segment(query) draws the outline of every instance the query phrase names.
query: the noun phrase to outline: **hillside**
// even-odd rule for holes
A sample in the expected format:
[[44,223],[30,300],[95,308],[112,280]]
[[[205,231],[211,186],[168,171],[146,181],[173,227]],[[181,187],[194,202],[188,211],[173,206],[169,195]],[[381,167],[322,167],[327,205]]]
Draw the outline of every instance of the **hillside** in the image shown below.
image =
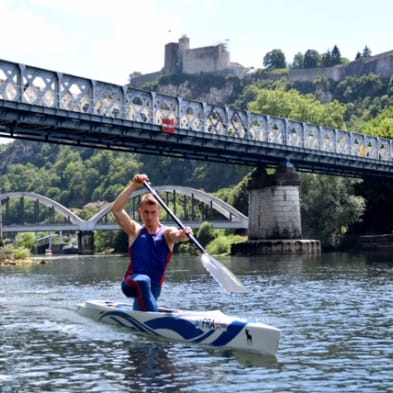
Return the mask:
[[[112,201],[137,172],[147,172],[155,185],[172,184],[190,186],[212,192],[220,191],[220,196],[225,199],[232,198],[242,211],[247,211],[244,186],[234,187],[250,172],[250,168],[190,160],[73,147],[20,141],[16,141],[8,145],[0,145],[0,184],[2,192],[19,191],[37,192],[52,198],[68,207],[80,209],[92,201]],[[260,72],[247,82],[232,76],[223,77],[203,74],[199,76],[176,75],[162,78],[144,87],[165,94],[178,95],[191,99],[229,105],[239,109],[249,109],[276,116],[288,117],[298,120],[360,132],[364,130],[371,134],[393,137],[393,79],[373,74],[347,78],[339,83],[325,77],[309,82],[291,82],[282,74],[275,72],[272,79],[267,72]],[[376,233],[393,229],[387,212],[393,211],[390,201],[393,196],[392,186],[383,182],[375,182],[367,179],[362,184],[358,184],[355,189],[347,188],[348,192],[354,192],[366,198],[367,206],[362,222],[352,226],[356,233]],[[311,115],[318,112],[325,114],[316,120]],[[296,108],[298,104],[303,107],[301,111]],[[305,217],[305,222],[313,222]]]

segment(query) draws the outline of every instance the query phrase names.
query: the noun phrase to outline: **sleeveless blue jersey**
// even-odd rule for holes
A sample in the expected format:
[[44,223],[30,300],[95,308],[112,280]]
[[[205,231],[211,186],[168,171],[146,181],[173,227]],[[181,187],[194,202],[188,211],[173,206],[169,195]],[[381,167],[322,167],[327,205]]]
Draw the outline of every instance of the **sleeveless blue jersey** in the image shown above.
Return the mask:
[[169,248],[165,239],[164,234],[165,226],[161,225],[157,233],[151,235],[143,225],[134,242],[129,249],[130,262],[126,273],[126,277],[131,274],[145,274],[150,277],[152,284],[158,285],[162,285],[165,277],[165,272],[173,254]]

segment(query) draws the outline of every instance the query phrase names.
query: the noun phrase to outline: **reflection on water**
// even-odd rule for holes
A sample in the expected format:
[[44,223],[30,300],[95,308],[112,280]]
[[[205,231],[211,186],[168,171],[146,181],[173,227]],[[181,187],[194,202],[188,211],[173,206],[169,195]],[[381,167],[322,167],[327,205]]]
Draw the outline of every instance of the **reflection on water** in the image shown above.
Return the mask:
[[0,392],[226,392],[371,392],[386,392],[393,387],[393,307],[392,303],[393,277],[393,257],[388,254],[346,254],[338,253],[311,257],[288,257],[218,258],[239,276],[249,290],[248,295],[225,294],[205,271],[197,257],[176,257],[170,267],[160,301],[163,306],[198,310],[219,308],[225,313],[259,320],[280,328],[282,337],[277,358],[227,350],[217,350],[171,342],[159,341],[147,336],[132,334],[127,330],[95,322],[78,314],[76,304],[90,298],[125,301],[119,286],[128,262],[126,257],[74,257],[54,259],[49,264],[0,269]]
[[176,385],[176,368],[168,355],[168,351],[164,346],[157,343],[148,342],[150,343],[138,343],[128,348],[129,357],[127,367],[128,371],[125,375],[130,391],[135,392],[144,391],[148,385],[150,392],[160,392],[165,391],[176,392],[180,391]]

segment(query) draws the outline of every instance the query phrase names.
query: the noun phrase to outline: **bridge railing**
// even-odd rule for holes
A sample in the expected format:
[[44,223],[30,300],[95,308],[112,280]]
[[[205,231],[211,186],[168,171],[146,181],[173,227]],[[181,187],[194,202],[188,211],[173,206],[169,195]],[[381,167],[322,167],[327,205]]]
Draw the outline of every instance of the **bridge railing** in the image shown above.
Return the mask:
[[163,119],[174,119],[177,131],[189,131],[233,137],[250,141],[270,143],[287,146],[293,148],[299,148],[391,162],[392,158],[392,139],[381,138],[319,126],[297,121],[244,111],[234,110],[226,106],[218,106],[176,97],[168,96],[129,87],[111,84],[12,62],[0,59],[0,99],[64,110],[157,125],[163,125]]

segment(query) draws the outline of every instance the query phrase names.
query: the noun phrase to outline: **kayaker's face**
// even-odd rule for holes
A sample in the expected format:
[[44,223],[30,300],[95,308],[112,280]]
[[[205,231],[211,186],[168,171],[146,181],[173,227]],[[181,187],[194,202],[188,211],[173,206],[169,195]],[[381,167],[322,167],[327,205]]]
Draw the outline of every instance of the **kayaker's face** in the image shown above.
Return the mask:
[[143,203],[139,209],[139,213],[146,227],[151,227],[157,225],[159,222],[160,213],[160,209],[159,205],[158,205]]

